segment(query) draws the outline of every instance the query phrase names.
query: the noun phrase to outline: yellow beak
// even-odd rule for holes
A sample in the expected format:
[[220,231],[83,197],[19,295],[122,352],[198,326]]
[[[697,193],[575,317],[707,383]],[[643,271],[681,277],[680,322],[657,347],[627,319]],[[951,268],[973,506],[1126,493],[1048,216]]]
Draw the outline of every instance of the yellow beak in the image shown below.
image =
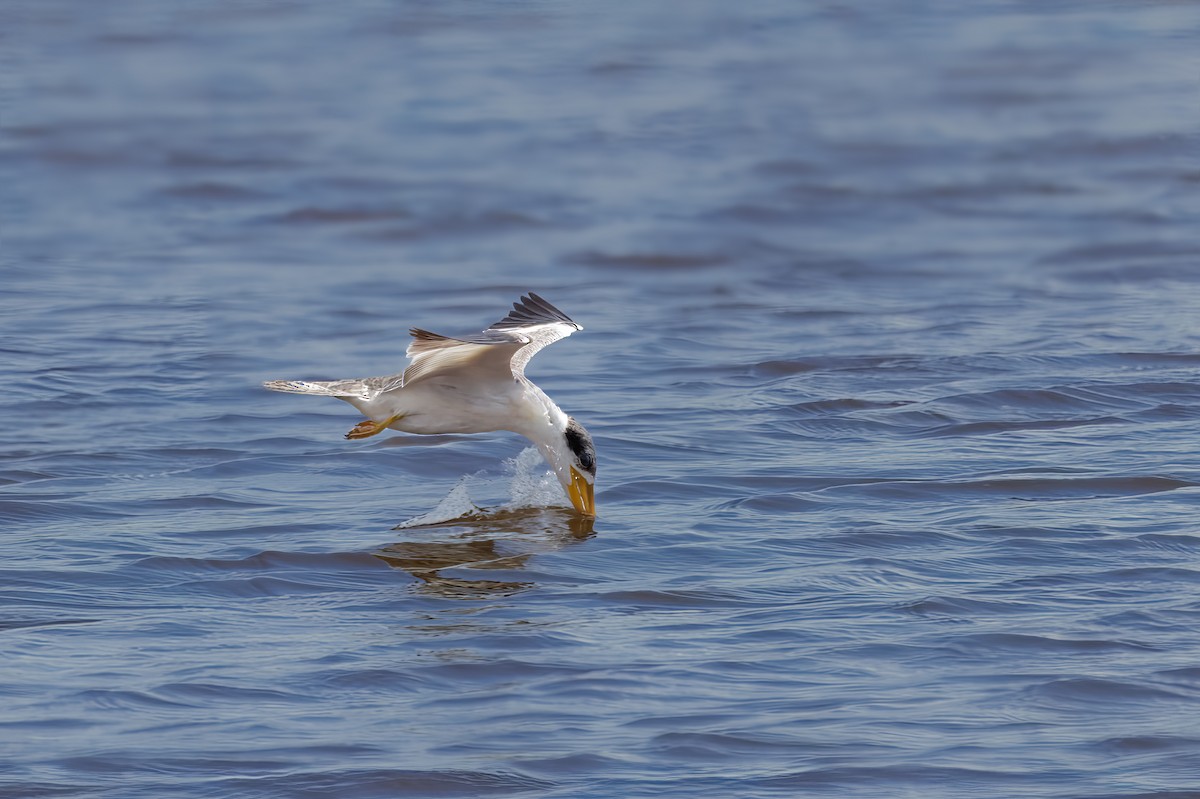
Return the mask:
[[595,517],[594,486],[583,477],[574,467],[570,467],[571,484],[568,488],[568,494],[576,510],[582,514]]

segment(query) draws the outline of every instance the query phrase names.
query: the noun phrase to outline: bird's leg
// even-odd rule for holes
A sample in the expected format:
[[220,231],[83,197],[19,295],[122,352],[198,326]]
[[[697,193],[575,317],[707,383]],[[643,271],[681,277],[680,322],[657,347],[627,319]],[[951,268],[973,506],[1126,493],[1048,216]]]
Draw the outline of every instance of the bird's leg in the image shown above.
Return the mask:
[[359,423],[345,435],[345,438],[353,440],[367,438],[379,434],[397,420],[403,415],[397,415],[380,422],[369,420],[365,420]]

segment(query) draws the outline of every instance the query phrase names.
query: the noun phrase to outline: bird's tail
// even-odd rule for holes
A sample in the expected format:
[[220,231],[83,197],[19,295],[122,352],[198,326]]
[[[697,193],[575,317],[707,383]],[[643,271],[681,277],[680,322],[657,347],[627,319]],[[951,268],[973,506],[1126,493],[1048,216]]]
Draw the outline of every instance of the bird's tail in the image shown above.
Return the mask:
[[263,386],[268,389],[276,391],[292,393],[339,397],[362,395],[362,384],[358,381],[311,381],[289,380],[264,381]]
[[318,381],[286,380],[268,381],[263,384],[266,389],[284,392],[337,397],[349,401],[353,404],[355,400],[369,401],[383,393],[401,388],[404,384],[404,373],[399,373],[394,375],[356,379],[347,379],[331,381]]

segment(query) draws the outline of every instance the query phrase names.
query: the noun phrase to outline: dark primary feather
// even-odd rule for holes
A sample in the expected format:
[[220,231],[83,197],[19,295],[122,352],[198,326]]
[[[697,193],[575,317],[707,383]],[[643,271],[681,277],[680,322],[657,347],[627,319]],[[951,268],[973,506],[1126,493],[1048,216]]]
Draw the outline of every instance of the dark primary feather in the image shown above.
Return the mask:
[[513,305],[513,309],[507,316],[490,326],[488,330],[500,330],[541,324],[556,323],[567,323],[579,329],[582,329],[565,314],[547,301],[535,293],[530,292]]

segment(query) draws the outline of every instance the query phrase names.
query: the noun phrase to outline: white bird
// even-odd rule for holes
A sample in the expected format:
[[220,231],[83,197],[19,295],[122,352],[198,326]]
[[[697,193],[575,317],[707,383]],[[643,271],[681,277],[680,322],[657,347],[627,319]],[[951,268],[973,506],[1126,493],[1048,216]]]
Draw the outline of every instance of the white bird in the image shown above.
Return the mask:
[[583,328],[532,291],[513,306],[508,315],[478,334],[451,338],[414,327],[410,331],[413,338],[405,353],[412,360],[403,372],[389,376],[329,381],[268,381],[263,386],[276,391],[336,397],[349,403],[367,417],[346,434],[347,439],[365,439],[388,428],[415,434],[475,433],[505,430],[519,433],[536,445],[558,478],[578,513],[595,516],[594,489],[596,459],[593,441],[583,426],[564,412],[523,373],[528,362],[540,349]]

